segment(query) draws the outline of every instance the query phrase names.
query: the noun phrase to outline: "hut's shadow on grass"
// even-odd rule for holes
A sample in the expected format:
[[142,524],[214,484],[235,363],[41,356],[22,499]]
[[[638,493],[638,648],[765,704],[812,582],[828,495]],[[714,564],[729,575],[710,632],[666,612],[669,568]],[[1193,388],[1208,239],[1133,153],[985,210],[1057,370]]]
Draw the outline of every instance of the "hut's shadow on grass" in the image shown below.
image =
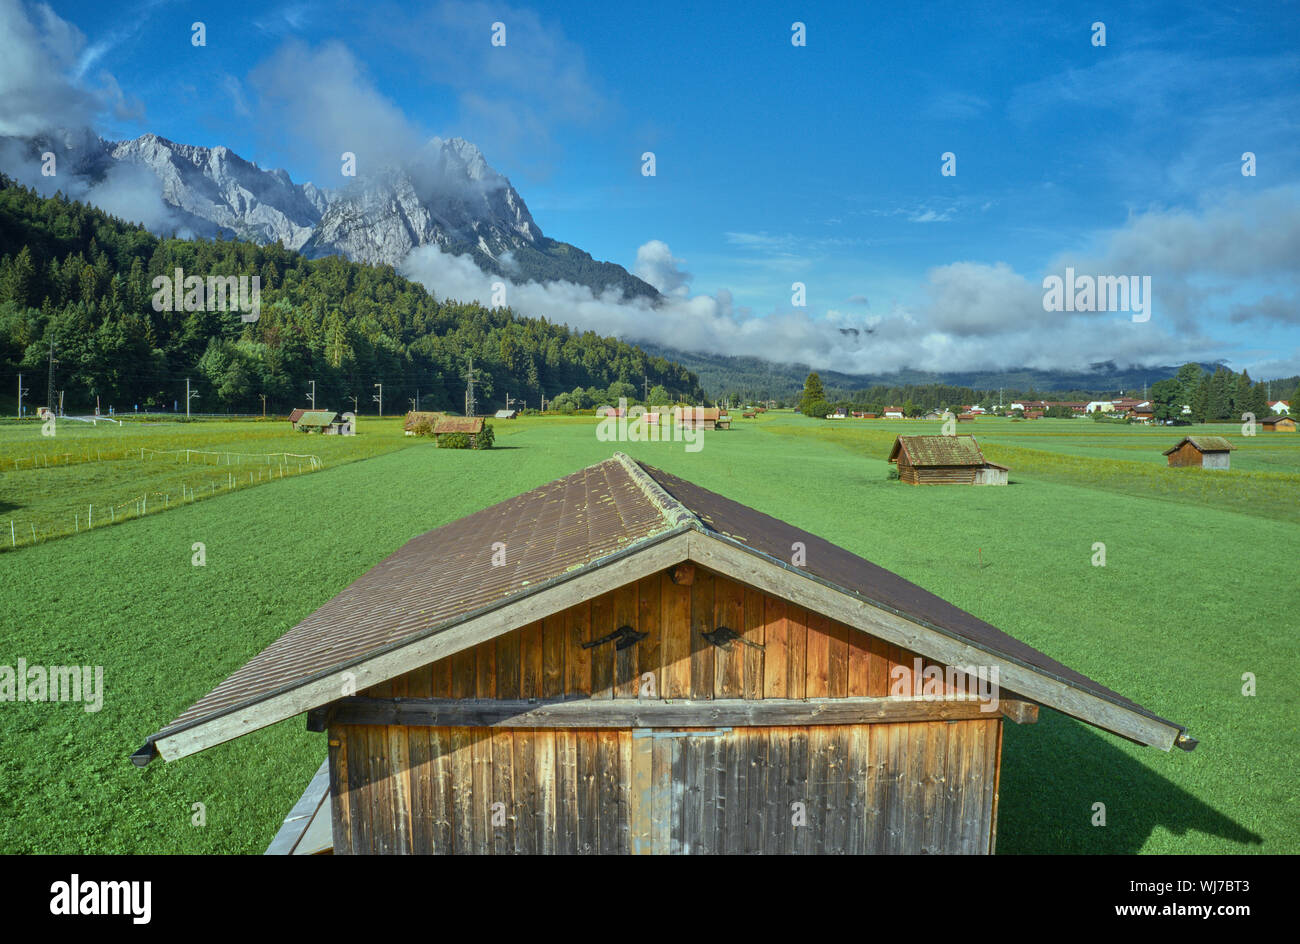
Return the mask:
[[[1158,827],[1182,838],[1193,832],[1241,846],[1239,850],[1206,848],[1200,840],[1189,843],[1188,852],[1225,851],[1268,851],[1249,849],[1263,844],[1263,837],[1242,826],[1120,749],[1106,736],[1044,708],[1038,724],[1024,727],[1005,724],[997,833],[998,854],[1033,853],[1133,854],[1139,852]],[[1168,760],[1173,763],[1194,763],[1202,745],[1189,756],[1174,748]],[[1104,803],[1106,826],[1093,825],[1095,803]]]

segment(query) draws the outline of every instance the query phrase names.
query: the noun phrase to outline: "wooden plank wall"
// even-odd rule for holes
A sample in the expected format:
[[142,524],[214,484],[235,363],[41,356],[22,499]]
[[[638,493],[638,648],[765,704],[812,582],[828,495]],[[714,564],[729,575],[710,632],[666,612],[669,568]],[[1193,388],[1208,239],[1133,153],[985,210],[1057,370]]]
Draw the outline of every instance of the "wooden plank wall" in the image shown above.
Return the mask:
[[[677,585],[665,574],[656,574],[360,693],[376,697],[404,696],[497,699],[576,697],[611,698],[830,698],[887,696],[892,667],[901,664],[911,668],[916,654],[697,566],[693,585]],[[613,642],[585,650],[580,643],[603,636],[624,624],[648,635],[636,645],[617,652]],[[764,649],[733,642],[729,651],[714,646],[701,635],[722,625],[732,629]]]
[[340,788],[332,791],[336,853],[618,853],[986,853],[991,851],[1000,719],[945,722],[736,729],[715,733],[592,730],[336,727],[329,734]]

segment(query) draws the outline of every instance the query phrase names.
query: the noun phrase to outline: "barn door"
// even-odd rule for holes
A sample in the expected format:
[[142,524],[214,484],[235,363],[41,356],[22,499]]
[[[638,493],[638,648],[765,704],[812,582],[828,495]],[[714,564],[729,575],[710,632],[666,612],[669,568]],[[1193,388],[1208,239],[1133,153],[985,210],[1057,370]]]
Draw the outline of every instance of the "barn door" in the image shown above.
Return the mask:
[[[730,728],[700,729],[645,729],[632,729],[632,758],[629,800],[630,850],[632,854],[665,854],[718,852],[723,850],[708,848],[704,838],[706,821],[716,830],[716,813],[723,801],[716,786],[717,766],[726,755]],[[708,795],[701,793],[707,784],[715,785]]]

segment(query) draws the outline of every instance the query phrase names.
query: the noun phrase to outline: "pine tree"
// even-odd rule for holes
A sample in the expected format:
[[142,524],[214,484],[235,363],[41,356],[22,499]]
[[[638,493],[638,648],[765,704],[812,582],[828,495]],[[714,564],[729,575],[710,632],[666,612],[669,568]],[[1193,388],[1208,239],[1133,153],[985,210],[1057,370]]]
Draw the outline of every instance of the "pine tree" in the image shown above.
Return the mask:
[[817,403],[822,403],[826,401],[826,395],[820,377],[815,371],[807,376],[800,402],[801,412],[808,413],[808,407],[812,406]]

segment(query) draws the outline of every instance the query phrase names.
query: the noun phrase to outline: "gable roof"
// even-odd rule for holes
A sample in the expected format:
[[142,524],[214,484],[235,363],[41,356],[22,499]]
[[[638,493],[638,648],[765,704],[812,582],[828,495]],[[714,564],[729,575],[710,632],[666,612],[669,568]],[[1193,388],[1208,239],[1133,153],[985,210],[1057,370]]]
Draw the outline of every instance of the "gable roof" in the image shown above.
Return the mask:
[[495,418],[504,419],[510,419],[515,418],[518,414],[518,410],[512,409],[503,409],[498,411],[494,414]]
[[307,411],[302,408],[297,408],[290,412],[288,419],[292,423],[296,423],[302,416]]
[[327,426],[334,422],[338,419],[338,415],[335,411],[320,410],[315,411],[304,411],[297,421],[297,425],[316,426]]
[[1174,446],[1164,451],[1163,455],[1169,455],[1176,451],[1186,443],[1191,443],[1199,452],[1219,452],[1230,451],[1234,449],[1232,445],[1226,438],[1215,436],[1186,436]]
[[436,411],[409,411],[406,415],[404,423],[404,430],[408,431],[412,430],[423,421],[429,423],[432,427],[447,416],[444,412]]
[[1260,421],[1262,425],[1273,425],[1280,422],[1296,422],[1295,418],[1285,414],[1266,417]]
[[984,466],[985,460],[975,438],[969,435],[954,436],[930,435],[898,436],[889,456],[889,462],[897,462],[901,454],[911,466],[918,467]]
[[482,431],[484,423],[483,419],[479,417],[444,417],[436,423],[433,431],[436,436],[446,433],[459,433],[474,434]]
[[[1003,687],[1132,740],[1162,747],[1194,745],[1180,725],[1160,717],[916,585],[821,538],[662,471],[618,455],[412,539],[285,634],[147,741],[133,757],[141,765],[157,754],[172,760],[340,699],[347,684],[356,692],[688,559],[946,664],[998,666]],[[808,567],[787,564],[793,543],[804,543]],[[493,542],[506,544],[507,564],[493,567]]]

